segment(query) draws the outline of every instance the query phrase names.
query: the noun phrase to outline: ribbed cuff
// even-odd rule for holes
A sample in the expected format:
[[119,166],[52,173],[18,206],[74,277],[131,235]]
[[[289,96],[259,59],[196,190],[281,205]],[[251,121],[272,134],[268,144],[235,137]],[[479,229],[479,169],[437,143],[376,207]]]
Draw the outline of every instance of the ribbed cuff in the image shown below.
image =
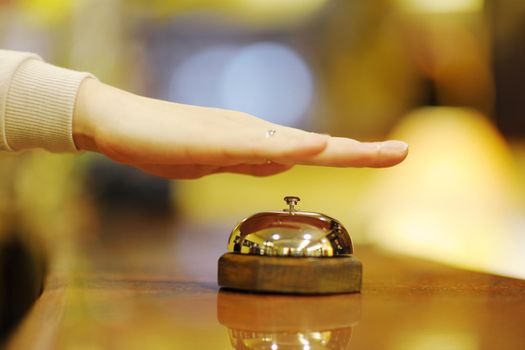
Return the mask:
[[5,118],[5,133],[8,148],[15,151],[31,148],[42,148],[54,152],[78,152],[73,140],[72,121],[76,97],[80,85],[83,80],[91,75],[54,66],[36,59],[30,59],[23,63],[18,69],[11,80],[6,101]]

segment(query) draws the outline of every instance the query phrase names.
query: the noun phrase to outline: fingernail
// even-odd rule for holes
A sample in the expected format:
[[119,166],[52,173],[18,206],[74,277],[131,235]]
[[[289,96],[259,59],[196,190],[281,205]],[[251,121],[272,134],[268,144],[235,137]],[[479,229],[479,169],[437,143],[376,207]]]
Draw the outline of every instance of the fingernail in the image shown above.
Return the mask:
[[400,154],[405,154],[407,151],[409,146],[406,142],[394,140],[388,140],[390,141],[385,141],[381,143],[381,150],[383,153]]

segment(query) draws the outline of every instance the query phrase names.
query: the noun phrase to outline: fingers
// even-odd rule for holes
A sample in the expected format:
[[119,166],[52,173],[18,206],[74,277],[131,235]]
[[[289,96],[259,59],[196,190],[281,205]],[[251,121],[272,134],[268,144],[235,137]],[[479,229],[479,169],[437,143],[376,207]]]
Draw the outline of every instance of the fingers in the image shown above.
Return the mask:
[[[100,114],[94,135],[95,149],[120,162],[134,165],[156,175],[172,178],[195,178],[214,173],[228,171],[263,176],[284,171],[292,164],[303,164],[346,167],[383,167],[395,165],[407,156],[407,145],[396,140],[379,143],[362,143],[351,139],[330,137],[274,124],[240,112],[178,104],[143,98],[110,89],[103,94],[105,103],[96,103],[95,106],[103,105],[92,114]],[[266,164],[269,159],[272,163]]]
[[244,164],[232,166],[221,167],[205,165],[150,165],[141,165],[136,167],[150,174],[170,179],[196,179],[207,175],[219,173],[232,173],[250,175],[260,177],[269,176],[284,172],[292,168],[294,165],[285,165],[269,162],[261,165],[251,164]]
[[342,167],[387,167],[395,165],[399,163],[405,159],[408,153],[408,145],[401,141],[367,142],[361,142],[351,139],[333,137],[329,141],[327,146],[324,151],[319,154],[312,157],[305,161],[301,161],[300,164],[329,166]]
[[[196,165],[180,164],[159,164],[155,165],[145,164],[135,165],[153,174],[169,178],[198,178],[209,174],[227,172],[247,174],[258,176],[270,176],[288,170],[292,165],[297,164],[342,167],[388,167],[398,164],[406,158],[408,151],[408,145],[400,141],[368,142],[360,142],[352,139],[340,138],[330,138],[327,147],[321,152],[312,156],[304,156],[300,158],[292,156],[281,156],[272,158],[252,157],[242,158],[245,163],[227,164]],[[238,161],[238,158],[229,155],[225,157],[231,162]],[[267,159],[273,159],[269,164]]]
[[392,140],[381,142],[361,142],[351,139],[333,137],[329,139],[327,146],[321,153],[305,158],[298,162],[296,158],[288,158],[284,157],[285,163],[279,163],[274,160],[261,162],[258,157],[247,158],[253,163],[236,164],[223,166],[219,165],[160,164],[140,164],[135,166],[151,174],[171,179],[195,179],[207,175],[225,172],[258,176],[271,176],[289,170],[295,164],[316,165],[342,167],[387,167],[397,164],[406,158],[408,151],[408,145],[401,141]]

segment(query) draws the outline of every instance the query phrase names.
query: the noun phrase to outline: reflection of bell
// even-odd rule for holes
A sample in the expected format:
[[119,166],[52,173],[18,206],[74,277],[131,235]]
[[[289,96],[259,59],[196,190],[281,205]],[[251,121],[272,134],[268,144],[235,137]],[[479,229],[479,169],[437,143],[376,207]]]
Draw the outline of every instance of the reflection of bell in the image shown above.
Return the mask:
[[292,293],[305,294],[321,294],[355,292],[360,291],[361,286],[362,266],[358,259],[353,256],[353,248],[351,239],[343,225],[335,219],[320,213],[297,211],[295,207],[300,198],[289,196],[284,199],[290,207],[284,210],[258,213],[243,220],[231,233],[228,244],[228,252],[219,259],[218,282],[220,287],[258,292]]
[[360,321],[361,313],[361,301],[359,295],[350,295],[346,294],[329,296],[303,297],[276,295],[258,295],[230,292],[221,291],[218,293],[217,308],[218,321],[227,328],[233,349],[281,350],[294,349],[346,349],[350,341],[353,327]]

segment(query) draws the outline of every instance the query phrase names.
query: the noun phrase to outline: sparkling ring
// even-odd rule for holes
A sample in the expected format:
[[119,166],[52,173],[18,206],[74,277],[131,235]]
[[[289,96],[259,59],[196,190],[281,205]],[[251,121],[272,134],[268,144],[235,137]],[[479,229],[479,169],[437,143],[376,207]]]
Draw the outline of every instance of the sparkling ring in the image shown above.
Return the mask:
[[276,130],[274,129],[270,129],[266,131],[266,137],[272,137],[276,134]]

